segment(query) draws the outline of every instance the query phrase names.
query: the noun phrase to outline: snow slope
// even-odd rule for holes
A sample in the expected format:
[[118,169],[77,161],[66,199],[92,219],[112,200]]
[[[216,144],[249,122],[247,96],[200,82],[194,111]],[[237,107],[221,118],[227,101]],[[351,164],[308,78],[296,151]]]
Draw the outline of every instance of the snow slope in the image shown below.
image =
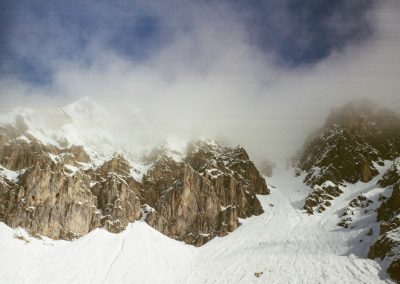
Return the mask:
[[371,198],[386,190],[375,188],[376,178],[367,184],[359,183],[344,189],[345,193],[335,201],[326,212],[309,217],[300,210],[307,192],[301,177],[295,178],[287,171],[283,171],[268,180],[271,185],[271,196],[258,196],[266,212],[262,215],[245,220],[239,228],[224,238],[216,238],[200,248],[195,248],[168,238],[141,221],[133,223],[122,233],[115,235],[99,229],[78,240],[70,242],[66,241],[40,240],[28,236],[21,230],[12,230],[0,222],[0,275],[3,283],[200,283],[392,283],[377,262],[366,258],[367,248],[376,240],[378,232],[376,223],[373,236],[366,236],[367,226],[376,217],[373,211],[356,220],[356,229],[345,229],[336,225],[348,202],[361,193],[367,191]]
[[187,271],[188,262],[193,254],[194,248],[166,237],[143,222],[139,221],[131,225],[123,232],[119,234],[113,234],[104,230],[98,229],[87,235],[73,242],[63,241],[55,241],[47,239],[40,240],[27,236],[25,232],[21,230],[14,231],[0,222],[0,283],[161,283],[165,280],[171,283],[178,283],[181,271]]
[[[358,237],[359,230],[349,231],[337,226],[339,212],[341,213],[345,204],[365,189],[366,184],[360,184],[342,197],[330,208],[325,213],[313,216],[306,215],[300,209],[303,205],[306,192],[300,178],[294,178],[285,173],[270,179],[275,188],[271,188],[271,196],[258,196],[266,212],[260,216],[245,220],[242,226],[234,232],[225,237],[210,242],[196,251],[195,261],[197,269],[190,274],[185,282],[190,283],[251,283],[255,282],[272,283],[392,283],[387,278],[378,263],[366,258],[365,242],[361,248]],[[255,272],[262,273],[259,278],[255,277]],[[371,236],[370,244],[374,241]]]

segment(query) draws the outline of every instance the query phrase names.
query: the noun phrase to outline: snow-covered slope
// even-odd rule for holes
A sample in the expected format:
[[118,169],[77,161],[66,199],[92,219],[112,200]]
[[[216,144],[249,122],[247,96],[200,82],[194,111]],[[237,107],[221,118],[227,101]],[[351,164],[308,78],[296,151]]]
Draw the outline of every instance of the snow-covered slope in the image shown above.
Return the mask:
[[134,222],[125,231],[119,234],[113,234],[104,230],[98,229],[83,237],[72,242],[64,241],[54,241],[49,239],[39,240],[29,236],[21,230],[13,230],[0,222],[0,271],[2,283],[166,283],[175,283],[179,281],[182,273],[189,270],[190,260],[193,254],[194,248],[166,237],[143,222]]
[[39,240],[27,236],[28,242],[23,240],[21,231],[14,231],[0,223],[0,273],[5,283],[200,283],[392,283],[377,262],[366,258],[368,247],[377,239],[377,231],[371,236],[365,236],[368,228],[365,224],[372,224],[375,217],[373,210],[358,220],[358,226],[348,230],[336,225],[350,200],[367,191],[375,195],[385,190],[375,186],[378,177],[367,184],[358,183],[345,189],[343,194],[323,213],[313,216],[306,215],[301,208],[308,191],[302,182],[302,177],[294,178],[291,172],[282,170],[269,179],[271,195],[259,197],[265,211],[262,215],[245,220],[239,228],[224,238],[216,238],[200,248],[195,248],[168,238],[153,229],[143,222],[137,222],[131,225],[122,233],[115,235],[102,230],[97,230],[80,239],[70,242],[63,241]]

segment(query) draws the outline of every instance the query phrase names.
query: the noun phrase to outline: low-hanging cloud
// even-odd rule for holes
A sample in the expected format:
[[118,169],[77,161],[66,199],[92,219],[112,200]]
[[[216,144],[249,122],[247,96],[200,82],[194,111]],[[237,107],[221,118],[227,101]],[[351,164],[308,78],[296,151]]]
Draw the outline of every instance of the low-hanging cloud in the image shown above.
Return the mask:
[[[142,142],[159,141],[171,135],[187,137],[197,136],[224,137],[234,144],[242,144],[257,158],[269,157],[276,160],[286,158],[295,152],[309,132],[320,125],[331,107],[340,105],[349,100],[367,97],[393,109],[399,108],[400,70],[400,55],[397,50],[400,45],[400,5],[393,1],[386,1],[365,12],[362,21],[369,24],[370,35],[329,50],[323,57],[312,60],[313,64],[306,64],[307,60],[296,66],[286,64],[276,44],[263,41],[261,45],[255,44],[255,34],[249,32],[248,17],[243,17],[244,11],[224,1],[219,2],[207,1],[208,5],[190,2],[180,5],[176,2],[140,2],[136,7],[122,1],[114,6],[102,2],[89,8],[93,23],[83,26],[72,27],[73,35],[50,9],[43,19],[24,10],[22,17],[40,31],[51,25],[50,34],[31,35],[23,46],[17,36],[25,35],[24,25],[14,27],[16,34],[10,34],[10,43],[21,44],[15,51],[20,58],[33,57],[48,80],[26,80],[17,73],[4,74],[0,81],[2,111],[21,105],[40,108],[63,105],[85,96],[99,102],[112,112],[121,133],[128,139],[140,136]],[[357,24],[352,21],[344,21],[340,15],[331,15],[326,23],[335,28],[335,38]],[[115,37],[116,31],[121,32],[118,25],[122,21],[131,21],[137,23],[131,27],[124,27],[128,36],[138,33],[135,39],[146,41],[138,45],[133,42],[122,44],[123,34]],[[286,13],[281,28],[295,24]],[[313,42],[312,37],[307,38],[304,29],[297,35],[309,44]],[[152,33],[150,39],[139,33]],[[288,36],[295,37],[291,27]],[[91,35],[82,35],[87,30]],[[142,123],[136,122],[139,115]],[[135,31],[138,24],[143,26]],[[132,49],[126,48],[132,43]]]

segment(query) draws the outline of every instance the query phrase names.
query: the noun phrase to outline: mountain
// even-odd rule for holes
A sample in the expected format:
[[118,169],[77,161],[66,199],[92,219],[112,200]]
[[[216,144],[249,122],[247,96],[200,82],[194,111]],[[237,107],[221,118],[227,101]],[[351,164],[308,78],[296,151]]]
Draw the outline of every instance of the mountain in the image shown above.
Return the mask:
[[[321,213],[331,206],[345,191],[350,191],[354,184],[361,183],[371,183],[369,190],[363,192],[350,201],[341,215],[338,225],[348,229],[353,229],[360,225],[368,228],[366,235],[371,236],[375,234],[373,229],[376,221],[380,226],[380,238],[370,247],[368,256],[372,258],[379,258],[385,261],[388,272],[395,280],[400,281],[400,226],[399,163],[394,159],[400,156],[400,117],[395,113],[387,109],[382,108],[368,101],[359,101],[349,103],[341,108],[333,110],[323,126],[309,137],[304,146],[297,156],[297,175],[304,174],[304,183],[311,187],[311,191],[306,198],[303,207],[308,214]],[[388,164],[393,164],[385,172]]]
[[[40,235],[58,239],[71,239],[80,237],[99,227],[115,233],[123,231],[129,224],[143,217],[147,223],[161,232],[171,237],[197,246],[202,245],[216,236],[223,236],[237,228],[240,224],[239,220],[264,213],[255,194],[268,194],[268,189],[264,180],[242,147],[229,147],[220,145],[210,140],[198,140],[190,143],[186,154],[164,146],[154,150],[140,162],[132,161],[122,153],[116,154],[100,163],[93,161],[83,146],[71,146],[71,139],[62,147],[61,143],[45,144],[37,138],[22,116],[17,116],[14,124],[5,124],[0,129],[0,160],[1,168],[0,201],[0,220],[12,227],[22,227],[33,235]],[[95,106],[86,99],[64,109],[60,112],[64,118],[71,117],[85,118],[102,114]]]
[[158,144],[151,144],[134,152],[128,136],[118,126],[114,130],[107,125],[115,123],[107,109],[88,99],[84,99],[68,106],[42,112],[18,109],[8,114],[0,115],[0,225],[0,272],[5,283],[37,282],[50,283],[126,283],[133,282],[156,283],[255,283],[393,283],[391,279],[399,281],[399,243],[400,185],[398,139],[399,120],[396,114],[367,102],[354,102],[333,111],[323,126],[310,136],[296,158],[296,168],[292,170],[259,158],[260,170],[256,167],[243,147],[227,145],[204,137],[188,141],[171,137]]
[[389,263],[388,271],[391,276],[398,281],[400,281],[400,160],[397,159],[384,175],[378,184],[383,187],[392,187],[392,193],[390,197],[382,202],[381,206],[377,209],[377,219],[380,223],[380,237],[370,249],[368,256],[371,258],[379,258]]
[[316,207],[318,211],[323,211],[325,207],[329,205],[330,201],[342,193],[337,186],[345,183],[367,182],[379,174],[377,166],[382,166],[385,160],[393,160],[400,155],[400,118],[397,114],[390,110],[382,108],[368,101],[363,100],[349,103],[343,107],[333,110],[327,119],[324,125],[309,137],[298,155],[296,165],[300,171],[307,173],[303,181],[315,190],[306,202],[305,207],[312,214]]

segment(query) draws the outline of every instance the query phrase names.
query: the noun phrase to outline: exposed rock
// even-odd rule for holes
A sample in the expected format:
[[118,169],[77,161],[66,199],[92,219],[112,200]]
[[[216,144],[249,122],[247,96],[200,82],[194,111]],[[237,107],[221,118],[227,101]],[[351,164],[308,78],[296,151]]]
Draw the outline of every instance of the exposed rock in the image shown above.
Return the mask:
[[96,169],[85,170],[86,166],[90,164],[90,159],[82,147],[58,148],[54,146],[46,146],[30,136],[20,136],[24,132],[12,126],[8,126],[1,136],[3,140],[0,150],[0,163],[5,167],[1,170],[13,176],[12,180],[3,173],[0,178],[0,220],[12,227],[22,227],[34,235],[42,235],[57,239],[69,239],[81,236],[98,227],[104,226],[108,231],[117,232],[122,230],[131,222],[140,218],[140,201],[139,196],[140,184],[130,176],[126,166],[127,162],[120,157],[113,158]]
[[359,181],[368,182],[379,173],[375,166],[375,163],[382,165],[384,160],[393,159],[400,155],[400,118],[393,112],[387,109],[380,108],[368,101],[361,101],[347,104],[343,107],[332,111],[324,126],[311,135],[307,140],[303,148],[296,158],[296,166],[302,171],[307,173],[303,181],[311,187],[318,186],[329,180],[338,185],[342,185],[346,182],[355,183]]
[[386,201],[384,201],[378,210],[378,221],[381,221],[380,231],[381,235],[377,242],[371,247],[368,256],[371,258],[375,258],[386,259],[389,264],[388,271],[392,278],[400,282],[400,270],[398,269],[400,264],[400,184],[398,181],[393,187],[393,191],[391,197]]
[[22,227],[34,235],[42,235],[56,239],[72,239],[83,235],[98,227],[102,227],[114,233],[124,230],[129,223],[141,218],[141,207],[148,206],[146,221],[152,226],[164,234],[187,243],[199,246],[216,236],[223,236],[239,227],[239,219],[261,214],[263,210],[255,194],[268,194],[269,192],[264,179],[250,160],[245,150],[240,147],[231,148],[204,141],[193,142],[188,147],[187,156],[170,150],[166,147],[154,150],[146,159],[151,166],[140,182],[133,177],[135,173],[130,163],[121,155],[116,155],[99,166],[94,166],[84,148],[80,146],[76,146],[60,148],[53,145],[44,145],[29,134],[22,118],[13,125],[0,126],[0,220],[12,227]]
[[150,212],[146,219],[149,224],[165,234],[177,239],[199,246],[216,236],[223,236],[237,228],[239,224],[238,217],[245,218],[263,213],[263,208],[254,194],[267,194],[269,191],[263,179],[243,148],[239,147],[233,148],[220,146],[214,143],[202,141],[197,141],[189,144],[186,158],[178,161],[166,153],[162,154],[143,178],[143,185],[142,194],[143,198],[154,210]]
[[353,216],[357,213],[356,211],[360,209],[364,209],[370,206],[373,202],[373,201],[362,194],[356,198],[350,201],[343,214],[338,225],[348,229],[353,221],[352,215]]
[[[154,207],[155,211],[150,212],[146,220],[152,226],[163,233],[177,239],[182,240],[190,244],[201,245],[210,239],[217,235],[222,234],[221,229],[232,231],[238,226],[238,220],[234,210],[229,210],[229,214],[221,213],[221,204],[213,186],[204,178],[192,169],[190,165],[180,163],[178,175],[178,179],[169,184]],[[222,226],[225,221],[226,226]]]
[[91,188],[93,195],[97,197],[97,207],[102,213],[102,224],[109,231],[117,233],[125,229],[128,224],[140,218],[140,200],[139,193],[142,186],[129,175],[130,167],[128,162],[121,156],[117,156],[106,162],[92,173],[93,184]]
[[400,159],[396,159],[395,161],[394,159],[392,166],[387,170],[379,181],[378,180],[378,185],[382,187],[385,187],[393,185],[399,181],[400,179]]
[[320,186],[316,185],[306,199],[305,204],[303,208],[307,211],[308,214],[313,214],[316,209],[319,214],[327,209],[325,208],[331,206],[331,201],[342,193],[342,190],[336,185],[332,182],[327,181]]
[[306,149],[301,158],[298,165],[302,170],[307,172],[305,179],[305,183],[311,186],[320,184],[328,180],[339,184],[345,182],[355,183],[360,180],[367,183],[373,177],[379,173],[373,166],[373,161],[380,161],[379,153],[366,143],[362,142],[360,138],[352,135],[349,131],[335,125],[323,130],[319,136],[308,143]]
[[242,187],[245,187],[257,194],[269,194],[269,190],[264,180],[244,149],[240,146],[232,148],[230,147],[225,147],[212,143],[208,143],[200,140],[188,145],[187,156],[186,161],[197,171],[205,176],[209,179],[213,180],[221,174],[236,179]]
[[343,107],[332,111],[324,126],[309,137],[303,149],[299,154],[297,165],[300,169],[308,173],[304,181],[309,185],[320,184],[326,180],[330,180],[336,183],[340,183],[346,181],[352,183],[359,181],[367,182],[378,173],[372,162],[382,163],[383,160],[392,160],[400,155],[400,118],[393,112],[387,109],[380,108],[368,101],[350,103]]
[[97,211],[95,204],[96,200],[90,191],[89,180],[87,176],[78,172],[71,176],[63,172],[61,168],[47,160],[43,161],[39,161],[32,167],[27,169],[21,177],[18,183],[11,186],[6,189],[7,199],[2,201],[8,203],[7,208],[0,217],[1,220],[12,227],[22,227],[35,234],[43,235],[57,239],[68,239],[81,236],[87,233],[100,225],[100,215]]

